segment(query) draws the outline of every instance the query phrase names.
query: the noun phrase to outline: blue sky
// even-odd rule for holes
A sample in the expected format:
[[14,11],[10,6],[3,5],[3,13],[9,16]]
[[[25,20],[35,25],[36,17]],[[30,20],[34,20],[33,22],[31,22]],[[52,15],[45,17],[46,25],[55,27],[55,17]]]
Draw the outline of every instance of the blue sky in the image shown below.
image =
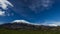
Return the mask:
[[[32,4],[30,0],[26,1],[26,2],[23,0],[9,0],[13,5],[14,7],[9,8],[7,11],[7,12],[12,13],[13,13],[13,16],[0,16],[0,21],[4,23],[6,22],[10,22],[14,20],[26,20],[33,23],[40,23],[41,24],[46,22],[47,21],[49,25],[50,21],[51,23],[54,22],[60,22],[60,0],[53,0],[54,2],[51,7],[49,6],[46,10],[46,6],[45,8],[43,7],[38,7],[34,9],[30,7],[30,8],[28,7]],[[38,1],[39,1],[40,0],[38,0]],[[34,3],[34,2],[33,1],[33,3]],[[38,3],[38,5],[39,5],[39,4]],[[43,9],[43,10],[42,11],[42,9]]]

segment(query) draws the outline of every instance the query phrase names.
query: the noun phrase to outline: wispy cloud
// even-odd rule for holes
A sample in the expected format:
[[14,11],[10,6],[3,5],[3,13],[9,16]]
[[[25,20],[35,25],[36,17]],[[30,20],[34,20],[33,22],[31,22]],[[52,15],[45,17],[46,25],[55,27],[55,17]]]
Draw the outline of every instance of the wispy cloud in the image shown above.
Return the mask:
[[48,9],[52,7],[54,3],[54,0],[32,0],[30,5],[29,6],[30,9],[34,11],[37,11],[38,8],[42,8],[38,10],[41,10],[39,11],[46,9]]
[[12,6],[13,8],[13,5],[7,0],[0,0],[0,7],[1,7],[6,10],[8,5]]
[[[0,0],[0,6],[2,9],[0,9],[0,16],[5,16],[6,14],[6,11],[5,10],[9,9],[8,8],[8,6],[14,7],[13,6],[8,0]],[[7,14],[9,16],[11,14]],[[4,11],[1,10],[3,9]]]
[[47,7],[52,6],[53,2],[53,0],[42,0],[42,6],[46,8],[49,8]]

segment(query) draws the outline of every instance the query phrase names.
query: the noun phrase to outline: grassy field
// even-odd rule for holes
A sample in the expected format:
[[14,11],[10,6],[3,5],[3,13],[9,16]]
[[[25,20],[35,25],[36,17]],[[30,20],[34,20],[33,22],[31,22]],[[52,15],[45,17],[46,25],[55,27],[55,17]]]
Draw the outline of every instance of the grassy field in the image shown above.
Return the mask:
[[4,29],[0,29],[0,34],[60,34],[60,31],[49,31],[48,29],[48,31],[36,30],[10,30]]

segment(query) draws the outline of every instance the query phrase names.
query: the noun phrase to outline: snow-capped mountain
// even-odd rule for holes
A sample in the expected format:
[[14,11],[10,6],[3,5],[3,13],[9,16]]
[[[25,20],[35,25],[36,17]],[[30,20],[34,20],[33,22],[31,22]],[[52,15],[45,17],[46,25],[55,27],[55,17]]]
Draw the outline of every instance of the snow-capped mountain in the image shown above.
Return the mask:
[[16,29],[20,30],[18,29],[23,30],[49,30],[47,29],[51,30],[54,30],[58,28],[59,27],[54,24],[48,24],[47,26],[38,24],[27,22],[29,21],[23,20],[15,20],[10,23],[6,23],[1,25],[0,26],[1,27],[9,29],[18,30]]
[[[14,22],[19,23],[24,23],[34,25],[44,25],[42,24],[32,23],[25,20],[16,20],[12,21],[12,23],[16,23]],[[55,26],[59,26],[55,24],[44,24],[46,26],[47,25],[48,26],[52,26],[50,27]]]
[[15,20],[10,23],[24,23],[34,25],[39,25],[41,24],[33,23],[29,22],[25,20]]
[[31,23],[25,20],[15,20],[13,21],[11,22],[13,23],[15,22],[20,23]]

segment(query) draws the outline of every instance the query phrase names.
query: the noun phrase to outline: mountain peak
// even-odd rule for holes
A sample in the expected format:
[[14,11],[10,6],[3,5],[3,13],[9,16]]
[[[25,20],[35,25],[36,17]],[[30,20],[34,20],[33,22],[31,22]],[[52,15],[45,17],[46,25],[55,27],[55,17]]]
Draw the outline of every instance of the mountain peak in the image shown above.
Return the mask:
[[15,20],[13,21],[11,22],[13,23],[15,22],[20,23],[31,23],[25,20]]

